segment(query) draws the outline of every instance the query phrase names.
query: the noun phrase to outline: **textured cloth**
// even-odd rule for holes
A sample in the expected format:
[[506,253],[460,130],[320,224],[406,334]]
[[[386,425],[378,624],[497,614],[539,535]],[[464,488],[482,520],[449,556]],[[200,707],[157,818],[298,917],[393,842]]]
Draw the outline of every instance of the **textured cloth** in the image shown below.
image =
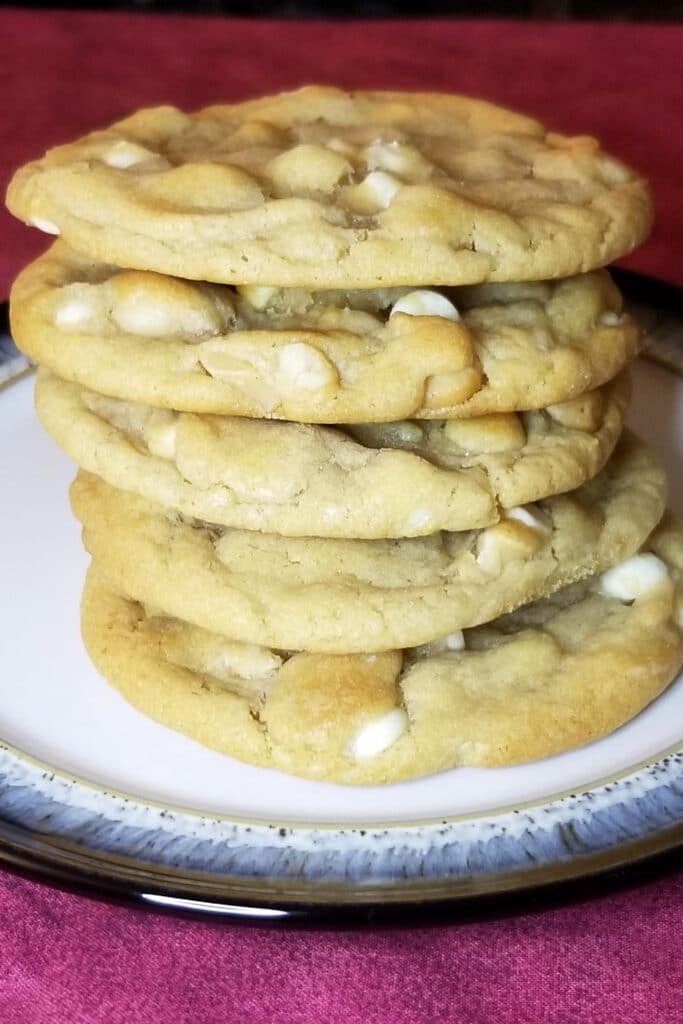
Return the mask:
[[107,905],[53,891],[20,879],[9,879],[2,891],[0,1019],[14,1024],[214,1024],[237,1021],[253,1024],[411,1024],[441,1020],[463,1024],[598,1024],[671,1024],[679,1019],[682,990],[678,943],[683,887],[683,877],[568,908],[479,923],[373,931],[280,930],[178,919]]
[[[99,903],[0,872],[0,1019],[17,1024],[117,1024],[134,1020],[179,1024],[242,1020],[270,1024],[345,1020],[367,1024],[444,1019],[475,1024],[515,1022],[667,1024],[679,1017],[683,986],[677,949],[683,894],[682,874],[563,908],[482,922],[376,931],[287,931],[183,919]],[[287,23],[6,10],[0,11],[2,118],[0,122],[0,184],[4,187],[12,169],[53,144],[112,120],[141,105],[170,101],[189,108],[320,80],[351,87],[398,87],[468,92],[526,110],[560,131],[598,133],[607,148],[637,167],[653,181],[661,215],[653,239],[628,261],[631,267],[683,284],[683,197],[677,180],[683,163],[679,66],[683,27],[475,22]],[[44,236],[0,215],[0,297],[21,264],[44,246]]]

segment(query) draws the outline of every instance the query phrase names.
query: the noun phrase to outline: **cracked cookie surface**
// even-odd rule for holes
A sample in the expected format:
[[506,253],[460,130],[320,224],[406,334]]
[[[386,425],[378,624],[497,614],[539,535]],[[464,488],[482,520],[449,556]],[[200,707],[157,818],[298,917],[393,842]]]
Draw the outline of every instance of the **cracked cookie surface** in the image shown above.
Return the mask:
[[236,643],[113,594],[94,564],[89,573],[82,606],[82,625],[85,643],[96,666],[130,703],[153,719],[227,755],[296,775],[346,784],[384,784],[465,765],[500,767],[548,756],[602,737],[630,719],[665,689],[683,660],[682,614],[683,533],[671,523],[647,541],[645,552],[616,569],[627,576],[647,559],[647,584],[618,597],[596,576],[486,625],[422,650],[392,651],[377,655],[294,654]]
[[446,95],[367,92],[346,93],[334,88],[311,86],[300,91],[186,114],[172,107],[143,110],[109,128],[55,149],[16,172],[6,199],[13,213],[43,230],[60,234],[78,250],[113,264],[209,281],[313,287],[371,287],[408,284],[461,284],[560,277],[606,265],[639,244],[649,230],[653,209],[646,185],[634,172],[603,152],[595,139],[549,133],[535,120],[475,99]]
[[455,421],[407,421],[340,428],[174,412],[105,397],[63,381],[41,369],[36,383],[36,407],[44,428],[79,465],[113,485],[209,523],[292,536],[368,538],[424,536],[439,530],[466,530],[493,524],[499,517],[499,505],[507,509],[573,489],[594,476],[609,457],[621,433],[628,397],[628,378],[621,377],[600,389],[542,411],[501,414]]
[[83,542],[117,592],[152,605],[170,615],[241,641],[286,649],[331,652],[372,652],[427,643],[458,629],[480,624],[630,556],[646,539],[663,514],[667,486],[662,468],[645,446],[626,435],[603,471],[592,481],[571,493],[507,511],[500,522],[486,529],[399,540],[364,540],[296,538],[218,527],[190,520],[137,496],[113,488],[81,470],[71,488],[72,509],[84,527]]
[[78,256],[59,242],[20,275],[10,296],[14,340],[25,353],[62,377],[108,395],[173,409],[317,423],[381,422],[407,418],[464,418],[492,413],[536,409],[568,400],[613,378],[637,353],[641,331],[623,310],[620,294],[604,270],[560,281],[488,285],[442,290],[389,289],[314,293],[300,289],[231,288],[190,282],[144,272],[119,271]]

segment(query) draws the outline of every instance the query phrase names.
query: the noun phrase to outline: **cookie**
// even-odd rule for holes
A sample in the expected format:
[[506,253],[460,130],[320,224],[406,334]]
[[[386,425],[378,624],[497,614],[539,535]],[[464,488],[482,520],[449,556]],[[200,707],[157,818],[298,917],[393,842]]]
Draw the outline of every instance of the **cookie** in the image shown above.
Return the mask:
[[481,101],[458,96],[381,92],[346,93],[330,87],[310,87],[292,93],[185,114],[171,107],[143,110],[109,128],[53,150],[15,173],[6,198],[15,215],[47,232],[60,233],[77,250],[108,263],[207,281],[327,288],[533,280],[566,276],[604,265],[631,250],[649,232],[653,209],[646,185],[635,173],[602,151],[596,139],[547,133],[539,122]]
[[454,418],[540,408],[569,399],[609,381],[635,356],[640,340],[640,329],[621,309],[621,296],[606,272],[595,272],[559,282],[478,286],[444,291],[395,289],[314,293],[298,290],[207,286],[142,272],[119,271],[78,257],[60,243],[22,273],[13,287],[11,302],[13,335],[24,352],[62,377],[107,395],[174,409],[317,423],[379,422],[410,418]]
[[576,488],[601,469],[621,434],[629,390],[627,376],[545,411],[501,414],[456,421],[408,421],[340,428],[175,412],[104,397],[40,371],[36,387],[36,408],[45,429],[79,465],[115,486],[210,523],[289,536],[368,538],[409,537],[481,527],[497,522],[500,506],[507,509]]
[[112,488],[96,477],[80,471],[71,489],[72,508],[83,525],[84,543],[115,591],[158,608],[165,613],[241,641],[282,649],[337,653],[374,652],[424,644],[457,630],[480,624],[631,556],[642,544],[663,515],[667,482],[656,458],[641,444],[627,435],[601,474],[572,493],[507,511],[500,522],[486,529],[399,540],[364,540],[297,538],[207,526],[132,494]]
[[657,556],[659,535],[641,552],[604,575],[572,586],[486,626],[467,630],[453,643],[374,655],[293,654],[237,644],[114,595],[94,569],[89,572],[82,607],[83,636],[94,663],[130,703],[152,718],[216,750],[248,762],[301,776],[348,784],[379,784],[417,777],[459,766],[499,767],[544,757],[593,741],[628,721],[663,690],[683,662],[683,532],[672,526],[664,533],[666,555]]

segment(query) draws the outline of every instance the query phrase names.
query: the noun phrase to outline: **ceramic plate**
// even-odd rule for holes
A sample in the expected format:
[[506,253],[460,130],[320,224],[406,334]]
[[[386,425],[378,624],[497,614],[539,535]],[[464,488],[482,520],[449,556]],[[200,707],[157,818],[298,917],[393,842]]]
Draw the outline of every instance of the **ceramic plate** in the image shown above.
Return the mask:
[[[451,908],[589,876],[683,844],[683,676],[639,717],[604,740],[554,758],[502,770],[458,769],[425,779],[384,787],[351,788],[297,779],[234,762],[148,720],[126,704],[91,667],[79,639],[78,606],[86,561],[65,495],[75,468],[40,430],[32,410],[32,381],[29,376],[0,391],[0,435],[3,439],[0,562],[3,568],[0,745],[0,862],[56,881],[161,906],[275,920],[444,906]],[[671,477],[673,507],[683,513],[683,379],[645,359],[636,368],[632,426],[663,453]],[[669,317],[665,343],[675,359],[682,325]]]

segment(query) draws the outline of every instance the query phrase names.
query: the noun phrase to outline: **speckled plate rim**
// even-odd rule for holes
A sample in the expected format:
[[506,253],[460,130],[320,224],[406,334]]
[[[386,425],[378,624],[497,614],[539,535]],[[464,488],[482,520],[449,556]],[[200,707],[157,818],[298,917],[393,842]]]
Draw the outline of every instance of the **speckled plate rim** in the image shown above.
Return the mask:
[[153,906],[267,920],[319,918],[321,912],[426,907],[522,893],[604,873],[683,846],[683,748],[672,751],[629,772],[576,793],[545,800],[528,806],[434,822],[354,827],[297,826],[240,821],[165,806],[82,782],[5,745],[0,748],[0,864],[28,871],[53,882],[135,900]]
[[[595,781],[578,793],[563,793],[527,805],[465,815],[446,820],[355,826],[310,825],[252,822],[157,804],[78,779],[0,743],[0,865],[64,886],[113,898],[131,899],[158,908],[217,914],[246,921],[326,921],[398,911],[400,920],[412,909],[445,909],[449,914],[466,906],[504,908],[506,894],[523,898],[530,893],[572,892],[571,882],[601,878],[608,873],[683,847],[683,738],[680,746],[611,778]],[[683,308],[682,291],[623,270],[617,274],[620,286],[638,301],[679,313]],[[671,369],[680,369],[678,348],[662,361]]]

